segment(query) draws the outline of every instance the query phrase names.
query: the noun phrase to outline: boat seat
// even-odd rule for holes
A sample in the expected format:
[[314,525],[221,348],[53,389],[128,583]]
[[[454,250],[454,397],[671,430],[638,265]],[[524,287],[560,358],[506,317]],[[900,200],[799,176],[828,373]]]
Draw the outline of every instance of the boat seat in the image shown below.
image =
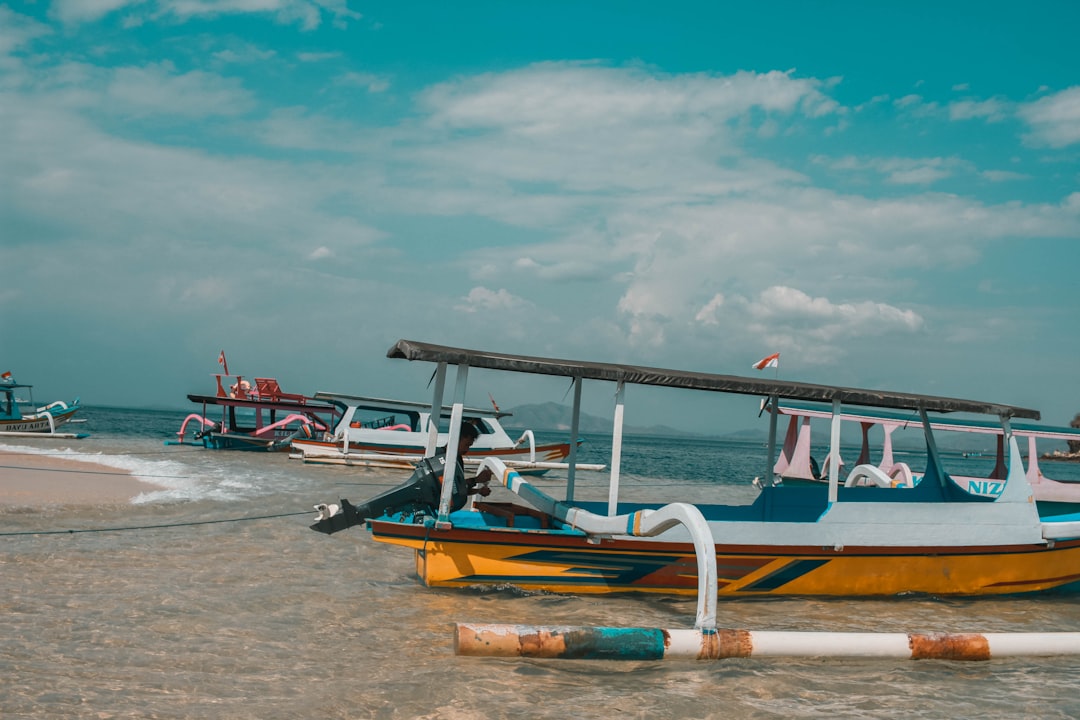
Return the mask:
[[513,504],[501,503],[476,502],[474,506],[477,511],[490,514],[506,521],[506,527],[514,528],[516,521],[524,520],[527,527],[534,528],[549,529],[551,517],[535,509]]
[[307,398],[303,394],[286,393],[282,391],[277,380],[272,378],[255,378],[256,389],[260,396],[271,401],[289,400],[304,404]]

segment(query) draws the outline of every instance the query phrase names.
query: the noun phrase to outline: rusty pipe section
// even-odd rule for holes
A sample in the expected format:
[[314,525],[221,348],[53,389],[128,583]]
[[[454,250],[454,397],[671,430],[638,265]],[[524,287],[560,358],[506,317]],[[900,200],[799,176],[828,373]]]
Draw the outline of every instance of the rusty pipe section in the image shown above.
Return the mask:
[[454,645],[456,655],[469,656],[649,661],[674,659],[705,660],[757,657],[845,657],[927,659],[962,661],[986,661],[1000,657],[1080,655],[1080,632],[1036,633],[855,633],[679,629],[507,625],[458,623],[455,628]]

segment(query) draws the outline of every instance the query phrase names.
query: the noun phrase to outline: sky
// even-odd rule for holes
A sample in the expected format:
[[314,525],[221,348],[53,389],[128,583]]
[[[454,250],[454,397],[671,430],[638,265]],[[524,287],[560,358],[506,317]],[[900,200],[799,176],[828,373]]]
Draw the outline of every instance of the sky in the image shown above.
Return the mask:
[[[1080,265],[1080,72],[1075,39],[1080,6],[1072,2],[592,2],[366,2],[347,0],[0,0],[0,364],[43,401],[79,396],[86,405],[187,408],[186,393],[211,392],[221,350],[236,375],[276,377],[289,392],[326,391],[427,401],[432,366],[386,359],[387,349],[400,338],[492,351],[743,375],[763,356],[780,352],[779,378],[993,401],[1040,409],[1045,423],[1067,424],[1080,409],[1077,269]],[[746,427],[750,414],[689,393],[631,388],[626,422],[711,431]],[[562,381],[477,371],[470,375],[469,404],[570,403]],[[585,410],[611,416],[613,387],[585,386]]]

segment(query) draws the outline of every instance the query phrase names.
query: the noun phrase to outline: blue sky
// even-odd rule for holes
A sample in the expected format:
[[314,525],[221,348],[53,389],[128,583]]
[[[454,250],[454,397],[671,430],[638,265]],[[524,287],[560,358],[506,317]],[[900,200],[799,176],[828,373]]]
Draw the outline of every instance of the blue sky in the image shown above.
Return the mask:
[[[222,348],[234,373],[278,377],[288,391],[322,390],[426,400],[430,368],[385,359],[386,349],[400,337],[490,350],[741,374],[762,357],[779,350],[781,378],[1000,401],[1039,408],[1047,422],[1064,425],[1080,410],[1076,274],[1080,258],[1080,76],[1074,33],[1080,13],[1076,3],[782,2],[769,3],[359,2],[352,0],[59,0],[0,4],[0,231],[5,279],[0,284],[0,363],[44,400],[80,395],[87,404],[186,407],[185,393],[209,390]],[[712,400],[643,392],[629,398],[628,423],[738,429],[747,419],[711,410]],[[562,385],[476,373],[470,380],[470,403],[485,404],[490,391],[503,407],[565,398]],[[610,391],[586,391],[586,409],[609,413]]]

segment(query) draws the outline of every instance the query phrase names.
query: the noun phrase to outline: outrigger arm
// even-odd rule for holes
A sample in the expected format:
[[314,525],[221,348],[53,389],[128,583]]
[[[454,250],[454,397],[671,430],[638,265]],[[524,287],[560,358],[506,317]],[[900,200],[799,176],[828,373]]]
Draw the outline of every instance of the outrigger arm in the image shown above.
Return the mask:
[[715,542],[707,522],[698,507],[688,503],[671,503],[656,510],[641,510],[628,514],[603,516],[557,501],[531,484],[497,458],[486,458],[481,464],[481,469],[491,469],[493,478],[500,480],[505,487],[524,499],[538,510],[591,536],[623,536],[652,537],[681,524],[686,528],[694,544],[698,573],[698,601],[695,628],[706,633],[715,631],[718,586]]

